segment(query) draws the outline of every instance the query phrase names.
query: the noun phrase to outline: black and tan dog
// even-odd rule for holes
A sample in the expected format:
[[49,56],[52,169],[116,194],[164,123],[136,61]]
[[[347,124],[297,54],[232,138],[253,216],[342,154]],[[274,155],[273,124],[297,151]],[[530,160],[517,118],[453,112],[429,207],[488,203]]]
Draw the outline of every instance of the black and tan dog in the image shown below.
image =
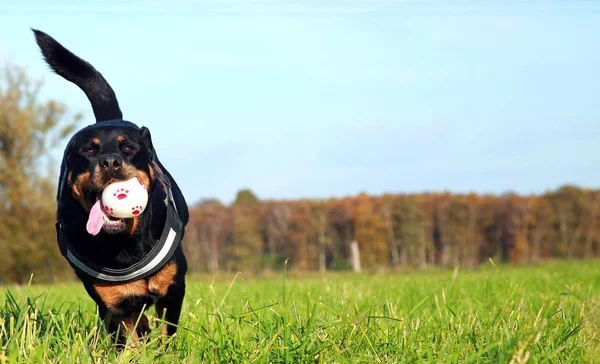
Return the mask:
[[[46,61],[53,71],[82,89],[91,103],[97,122],[78,131],[69,142],[64,153],[58,190],[57,233],[60,250],[83,283],[86,290],[96,303],[110,333],[119,333],[118,342],[123,343],[129,333],[135,338],[145,335],[150,329],[143,309],[156,305],[156,314],[170,324],[163,325],[162,332],[166,335],[173,335],[176,331],[185,292],[185,274],[188,266],[180,243],[189,217],[184,197],[174,180],[160,162],[153,147],[149,130],[124,120],[114,92],[109,84],[93,66],[72,53],[47,34],[33,29],[37,43]],[[127,219],[116,219],[105,216],[99,234],[91,235],[85,228],[92,206],[96,204],[104,188],[113,181],[124,181],[135,177],[141,180],[149,193],[148,205],[142,215]]]

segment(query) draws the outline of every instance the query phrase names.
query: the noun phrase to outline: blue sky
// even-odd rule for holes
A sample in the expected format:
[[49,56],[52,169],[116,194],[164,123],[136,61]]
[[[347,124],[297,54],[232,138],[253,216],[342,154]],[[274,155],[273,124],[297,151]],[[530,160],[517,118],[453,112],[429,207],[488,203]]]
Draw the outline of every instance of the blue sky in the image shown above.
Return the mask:
[[89,6],[67,1],[54,2],[4,0],[0,5],[0,62],[9,61],[26,67],[33,78],[46,80],[41,97],[60,99],[74,111],[82,111],[87,115],[81,127],[94,121],[85,94],[68,82],[48,72],[28,27],[41,29],[99,69],[115,89],[126,119],[149,127],[162,161],[175,176],[190,203],[210,196],[229,203],[240,188],[250,188],[261,198],[317,198],[367,193],[440,191],[500,193],[511,190],[521,193],[540,193],[567,183],[593,188],[600,188],[600,1],[503,1],[501,6],[485,1],[364,1],[179,1],[167,6],[151,1],[98,1]]

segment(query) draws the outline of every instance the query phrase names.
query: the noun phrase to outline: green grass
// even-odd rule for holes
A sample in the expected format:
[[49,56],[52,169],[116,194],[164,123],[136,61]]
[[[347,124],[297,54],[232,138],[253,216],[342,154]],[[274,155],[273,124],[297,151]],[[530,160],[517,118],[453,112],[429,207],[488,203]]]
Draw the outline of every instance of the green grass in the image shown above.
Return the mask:
[[477,271],[421,271],[399,274],[368,274],[330,273],[324,276],[298,273],[265,278],[224,276],[190,276],[178,335],[168,346],[162,345],[157,331],[152,333],[145,344],[118,352],[109,341],[96,313],[94,304],[78,283],[0,289],[0,362],[165,362],[291,362],[449,362],[600,362],[600,265],[598,261],[558,262],[536,267],[487,266]]

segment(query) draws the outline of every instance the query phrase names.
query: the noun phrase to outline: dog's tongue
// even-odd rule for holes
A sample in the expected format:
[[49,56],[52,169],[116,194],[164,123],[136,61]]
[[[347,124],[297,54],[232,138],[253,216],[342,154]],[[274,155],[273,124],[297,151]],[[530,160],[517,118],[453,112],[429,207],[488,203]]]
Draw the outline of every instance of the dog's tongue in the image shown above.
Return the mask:
[[90,211],[89,216],[86,227],[89,234],[96,236],[101,230],[104,223],[105,214],[102,210],[101,206],[101,202],[99,199],[93,206]]

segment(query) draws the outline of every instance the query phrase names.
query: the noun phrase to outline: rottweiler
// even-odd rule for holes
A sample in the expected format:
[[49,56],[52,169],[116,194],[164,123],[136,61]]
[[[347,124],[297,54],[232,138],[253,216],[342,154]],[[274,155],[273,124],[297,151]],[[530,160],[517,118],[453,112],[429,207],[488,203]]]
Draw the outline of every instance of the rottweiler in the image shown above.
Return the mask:
[[[57,195],[57,218],[56,229],[59,248],[94,301],[109,333],[122,345],[130,334],[135,339],[144,337],[151,330],[144,310],[154,304],[157,316],[163,319],[162,334],[172,336],[176,332],[185,293],[185,277],[187,266],[181,243],[189,217],[187,204],[176,182],[159,160],[153,146],[149,129],[124,120],[114,91],[102,75],[89,63],[74,54],[44,32],[32,28],[37,43],[46,62],[55,73],[78,86],[86,95],[92,106],[96,122],[76,132],[67,144],[61,164]],[[92,232],[86,227],[92,211],[100,202],[103,189],[112,182],[129,180],[136,177],[148,192],[148,205],[140,216],[124,219],[114,218],[104,211],[97,229]]]

